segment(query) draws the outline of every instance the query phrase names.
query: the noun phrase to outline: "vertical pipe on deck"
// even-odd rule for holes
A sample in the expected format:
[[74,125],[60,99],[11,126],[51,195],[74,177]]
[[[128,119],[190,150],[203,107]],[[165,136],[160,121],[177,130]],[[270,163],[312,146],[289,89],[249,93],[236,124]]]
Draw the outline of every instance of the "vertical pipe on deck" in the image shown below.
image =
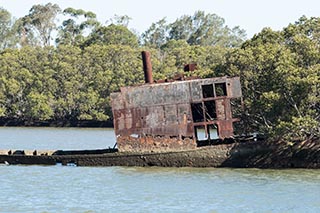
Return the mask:
[[151,57],[149,52],[145,51],[143,51],[142,54],[143,66],[145,79],[145,83],[147,83],[152,84],[153,82],[152,70]]

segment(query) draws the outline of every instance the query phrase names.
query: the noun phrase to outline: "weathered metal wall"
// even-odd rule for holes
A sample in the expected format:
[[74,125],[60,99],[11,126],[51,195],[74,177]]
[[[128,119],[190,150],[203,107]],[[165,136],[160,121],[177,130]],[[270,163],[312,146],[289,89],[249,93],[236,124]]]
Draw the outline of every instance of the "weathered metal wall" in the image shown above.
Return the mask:
[[[239,78],[224,78],[218,78],[202,79],[154,84],[149,84],[133,87],[123,87],[120,92],[111,94],[111,98],[115,130],[119,151],[147,151],[168,150],[191,149],[197,146],[194,128],[200,126],[217,125],[218,129],[219,137],[224,138],[232,136],[234,118],[232,118],[230,100],[241,97],[241,90]],[[200,121],[195,122],[193,116],[192,103],[198,104]],[[203,90],[204,86],[208,90],[208,94],[204,94]],[[217,96],[219,88],[224,96]],[[209,107],[215,106],[215,109],[206,109]],[[209,119],[206,114],[212,115]],[[200,116],[203,110],[203,118]]]
[[124,134],[128,135],[133,134],[143,134],[164,135],[173,136],[181,134],[187,136],[187,135],[192,136],[193,135],[187,132],[188,119],[191,123],[191,119],[189,111],[189,103],[190,95],[188,84],[181,82],[177,83],[171,83],[161,84],[145,85],[137,87],[130,87],[122,88],[120,93],[116,93],[112,94],[112,105],[114,116],[114,121],[116,134]]

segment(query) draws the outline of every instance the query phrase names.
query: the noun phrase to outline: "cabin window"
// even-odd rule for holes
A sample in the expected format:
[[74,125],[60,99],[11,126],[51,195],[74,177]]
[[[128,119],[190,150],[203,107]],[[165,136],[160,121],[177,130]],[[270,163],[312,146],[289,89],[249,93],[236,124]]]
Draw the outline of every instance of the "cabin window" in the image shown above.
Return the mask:
[[209,138],[212,139],[217,139],[219,138],[218,131],[218,127],[215,123],[214,125],[208,125],[208,130]]
[[216,110],[215,101],[205,101],[204,103],[205,109],[205,113],[206,121],[211,121],[217,118]]
[[231,99],[231,106],[232,116],[233,118],[237,118],[241,117],[242,111],[242,107],[241,98],[237,98],[239,99]]
[[215,84],[215,93],[217,97],[222,96],[227,96],[227,92],[226,83],[219,83]]
[[192,103],[191,106],[193,121],[194,122],[203,122],[204,120],[203,108],[202,103]]
[[209,136],[207,132],[206,131],[205,126],[195,126],[194,129],[195,134],[197,142],[198,141],[203,141],[208,140]]
[[[200,142],[209,141],[212,139],[218,139],[219,137],[218,130],[218,126],[215,124],[211,124],[213,125],[209,125],[205,126],[206,125],[196,126],[194,127],[194,131],[197,142],[202,141]],[[206,143],[198,143],[198,145],[207,145]]]
[[207,85],[202,85],[202,90],[203,98],[209,98],[214,97],[214,94],[213,85],[211,84]]

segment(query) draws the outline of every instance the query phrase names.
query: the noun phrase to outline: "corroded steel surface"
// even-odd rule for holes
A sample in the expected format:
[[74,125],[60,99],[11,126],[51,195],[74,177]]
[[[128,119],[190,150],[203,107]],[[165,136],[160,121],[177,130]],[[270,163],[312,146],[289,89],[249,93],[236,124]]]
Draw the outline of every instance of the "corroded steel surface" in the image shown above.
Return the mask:
[[152,84],[153,82],[152,70],[151,57],[149,52],[144,51],[142,52],[143,66],[145,77],[145,82],[148,83]]
[[133,150],[140,152],[148,152],[152,151],[157,152],[164,152],[174,150],[176,151],[181,150],[190,150],[196,148],[197,146],[196,142],[191,138],[184,138],[183,140],[179,138],[175,137],[150,136],[142,137],[123,136],[119,136],[117,139],[117,143],[118,147],[121,147],[121,151],[127,151],[129,152]]
[[119,151],[127,151],[136,149],[154,151],[161,150],[165,147],[172,150],[192,149],[197,147],[197,141],[201,140],[200,135],[204,130],[205,139],[210,141],[215,133],[221,139],[233,137],[233,122],[238,121],[238,118],[233,118],[232,113],[233,107],[231,101],[237,99],[241,99],[242,94],[241,91],[240,81],[238,77],[230,78],[222,77],[220,78],[214,78],[178,81],[165,83],[149,84],[133,87],[123,87],[120,92],[111,94],[111,100],[114,119],[114,125]]

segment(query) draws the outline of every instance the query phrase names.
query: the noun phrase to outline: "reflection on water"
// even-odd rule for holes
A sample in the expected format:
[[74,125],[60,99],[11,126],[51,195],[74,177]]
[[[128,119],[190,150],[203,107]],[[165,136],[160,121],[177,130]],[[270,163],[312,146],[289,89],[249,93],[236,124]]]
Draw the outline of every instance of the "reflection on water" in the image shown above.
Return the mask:
[[[3,164],[0,168],[0,212],[122,212],[320,212],[320,170],[279,170],[200,168],[163,168],[153,167],[149,168],[131,167],[77,167],[55,166],[7,166]],[[35,147],[54,147],[58,149],[81,148],[85,147],[104,148],[110,142],[111,147],[115,141],[113,131],[109,129],[66,129],[44,128],[0,128],[0,140],[1,146],[31,149]]]

